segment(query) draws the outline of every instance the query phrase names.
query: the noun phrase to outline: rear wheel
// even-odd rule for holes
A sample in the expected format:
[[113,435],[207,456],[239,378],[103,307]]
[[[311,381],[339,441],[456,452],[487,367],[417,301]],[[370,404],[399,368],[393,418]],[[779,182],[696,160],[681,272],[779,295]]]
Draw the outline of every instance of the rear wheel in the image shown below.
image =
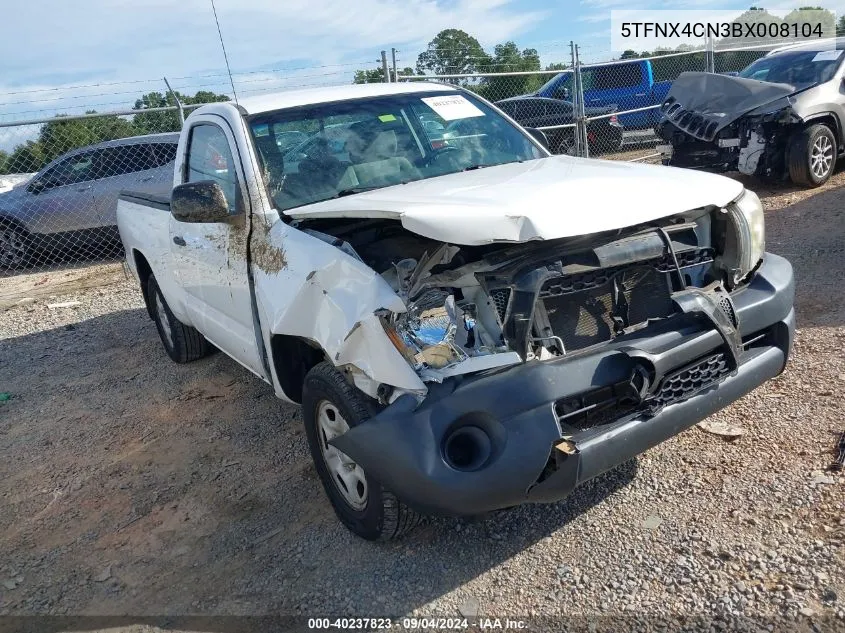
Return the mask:
[[829,179],[833,172],[838,151],[836,138],[830,128],[822,124],[815,124],[807,127],[794,135],[790,142],[788,154],[788,167],[790,178],[794,183],[811,187],[816,187],[821,185]]
[[394,494],[387,490],[349,457],[331,445],[329,441],[370,418],[377,412],[377,405],[349,383],[330,362],[322,362],[310,370],[305,379],[302,408],[306,434],[316,470],[338,518],[354,534],[368,540],[388,540],[399,537],[417,525],[421,516],[403,504]]
[[171,311],[164,298],[154,276],[149,276],[147,297],[150,304],[150,310],[164,348],[170,358],[177,363],[185,363],[193,361],[208,355],[212,349],[210,345],[198,330],[179,321]]

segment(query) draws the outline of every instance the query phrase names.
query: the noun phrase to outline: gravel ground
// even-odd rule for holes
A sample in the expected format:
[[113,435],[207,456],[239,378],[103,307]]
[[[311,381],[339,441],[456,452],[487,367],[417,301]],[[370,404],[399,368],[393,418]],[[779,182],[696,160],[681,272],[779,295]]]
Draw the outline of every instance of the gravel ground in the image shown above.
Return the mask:
[[[576,491],[568,500],[551,506],[526,506],[473,521],[435,518],[400,542],[377,546],[354,538],[335,520],[311,465],[297,409],[278,402],[269,388],[221,354],[181,367],[167,360],[133,283],[124,281],[33,300],[0,313],[0,389],[13,397],[0,405],[0,615],[47,614],[223,614],[396,615],[595,616],[607,614],[646,618],[690,616],[746,617],[762,626],[778,615],[813,621],[824,631],[845,628],[845,477],[827,471],[836,434],[844,429],[841,394],[845,388],[845,220],[842,203],[845,174],[839,173],[822,189],[765,188],[752,181],[768,208],[768,249],[789,256],[797,270],[799,334],[788,372],[713,417],[747,431],[734,443],[694,428]],[[46,304],[70,301],[79,305],[49,308]]]

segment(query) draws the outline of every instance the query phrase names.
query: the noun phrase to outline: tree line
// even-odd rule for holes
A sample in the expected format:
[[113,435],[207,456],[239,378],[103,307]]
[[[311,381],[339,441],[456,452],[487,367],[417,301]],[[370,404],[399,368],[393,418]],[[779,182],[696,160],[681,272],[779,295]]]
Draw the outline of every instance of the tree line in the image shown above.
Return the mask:
[[[149,109],[177,105],[173,94],[163,94],[159,92],[150,92],[137,99],[133,107],[138,113],[129,118],[113,115],[66,119],[67,115],[58,115],[52,120],[42,125],[36,139],[26,141],[18,145],[10,152],[0,151],[0,174],[28,173],[37,171],[57,157],[73,149],[107,141],[139,135],[179,131],[181,127],[177,110],[144,112]],[[192,96],[180,94],[177,90],[176,94],[183,105],[228,101],[228,96],[208,91],[199,91]],[[88,110],[86,114],[96,115],[96,110]]]
[[[534,72],[567,69],[571,64],[559,62],[542,65],[537,50],[532,48],[521,49],[513,40],[495,45],[491,53],[486,51],[475,37],[460,29],[445,29],[437,34],[418,57],[415,69],[407,67],[398,72],[400,76],[488,74],[514,72]],[[651,58],[656,81],[673,80],[682,72],[705,70],[705,47],[683,44],[674,48],[659,47],[651,51],[625,50],[618,59]],[[463,86],[493,101],[535,92],[552,76],[545,75],[515,75],[500,77],[453,78],[446,80]],[[806,6],[792,11],[781,18],[760,7],[753,6],[733,20],[737,23],[800,24],[808,19],[807,10],[818,12],[809,17],[822,22],[823,33],[845,35],[845,15],[836,20],[832,12],[821,7]],[[761,56],[765,55],[765,50],[718,51],[714,58],[715,72],[740,71]],[[355,73],[353,83],[370,83],[384,81],[384,71],[379,68],[374,70],[360,70]],[[759,44],[759,40],[744,37],[727,38],[716,41],[717,49]],[[678,52],[690,55],[665,57]]]
[[[415,68],[407,67],[398,71],[400,76],[447,75],[451,74],[460,75],[482,73],[529,72],[543,70],[538,52],[535,48],[520,49],[514,41],[508,41],[494,46],[492,53],[488,53],[475,37],[460,29],[445,29],[438,33],[418,57]],[[551,76],[531,75],[514,75],[516,76],[483,78],[476,80],[454,78],[451,82],[463,85],[486,97],[496,100],[535,91]],[[355,73],[352,83],[371,83],[384,81],[384,71],[380,68],[372,70],[360,70]],[[563,70],[567,65],[560,63],[546,65],[545,70]]]

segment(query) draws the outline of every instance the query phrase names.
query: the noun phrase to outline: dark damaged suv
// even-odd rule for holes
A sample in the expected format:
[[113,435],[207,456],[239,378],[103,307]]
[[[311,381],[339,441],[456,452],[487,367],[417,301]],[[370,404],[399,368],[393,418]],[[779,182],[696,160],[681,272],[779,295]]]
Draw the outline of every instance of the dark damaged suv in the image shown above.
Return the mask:
[[796,45],[776,50],[757,60],[736,76],[696,72],[683,73],[676,80],[662,106],[662,118],[656,127],[657,135],[670,144],[660,147],[665,164],[720,172],[731,171],[776,179],[790,178],[794,183],[812,187],[822,185],[832,174],[838,156],[845,148],[843,133],[845,118],[845,88],[843,84],[844,37],[830,41]]

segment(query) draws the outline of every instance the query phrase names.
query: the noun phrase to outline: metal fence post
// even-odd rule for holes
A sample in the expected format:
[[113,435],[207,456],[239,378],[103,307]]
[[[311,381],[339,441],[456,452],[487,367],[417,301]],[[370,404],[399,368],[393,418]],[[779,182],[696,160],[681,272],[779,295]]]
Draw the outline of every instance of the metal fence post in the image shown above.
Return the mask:
[[581,156],[580,135],[578,131],[579,105],[579,101],[581,97],[579,88],[578,75],[576,68],[576,63],[575,46],[574,41],[570,41],[571,64],[572,72],[572,91],[573,115],[575,126],[573,130],[574,151],[576,156]]
[[176,104],[178,109],[178,113],[180,124],[180,129],[184,126],[185,118],[183,105],[177,94],[171,87],[166,77],[163,78],[163,79]]
[[589,150],[586,126],[587,124],[586,117],[584,91],[582,80],[579,46],[574,43],[573,50],[573,56],[575,87],[575,92],[578,96],[577,101],[574,105],[576,115],[575,126],[576,146],[576,155],[587,158],[589,157]]
[[381,59],[384,78],[383,79],[384,83],[389,83],[390,81],[389,71],[386,52],[385,50],[381,50]]
[[711,73],[715,73],[715,59],[714,42],[713,38],[708,35],[705,41],[705,72]]

